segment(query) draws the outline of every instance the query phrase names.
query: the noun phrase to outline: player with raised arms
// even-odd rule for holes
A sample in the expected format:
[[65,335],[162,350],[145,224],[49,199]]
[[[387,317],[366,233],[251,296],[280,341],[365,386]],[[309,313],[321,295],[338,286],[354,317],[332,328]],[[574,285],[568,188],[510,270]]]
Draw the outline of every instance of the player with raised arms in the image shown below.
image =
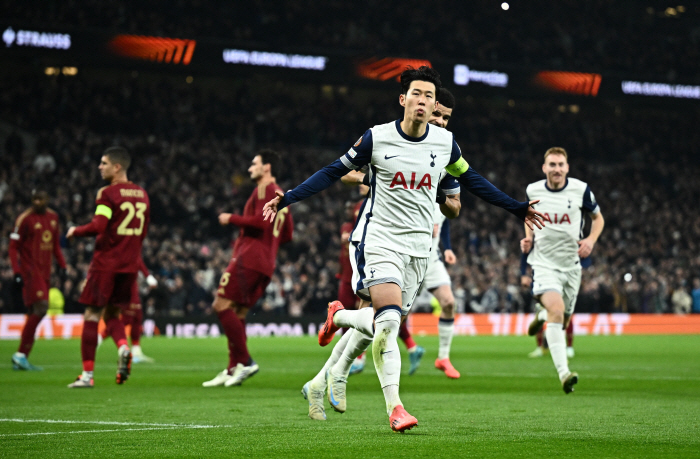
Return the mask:
[[[327,188],[351,170],[357,170],[369,164],[370,192],[356,228],[362,235],[360,244],[353,243],[354,251],[353,266],[356,292],[368,293],[373,303],[374,334],[372,330],[372,319],[360,321],[347,320],[348,325],[373,336],[373,358],[385,399],[391,429],[400,432],[413,428],[419,422],[405,410],[399,396],[400,369],[401,365],[397,337],[402,317],[408,313],[425,275],[430,254],[433,225],[433,213],[438,187],[445,169],[459,180],[460,184],[490,202],[506,209],[528,223],[540,227],[542,215],[525,202],[521,203],[510,198],[473,171],[462,157],[461,152],[451,133],[441,128],[429,127],[428,121],[436,106],[436,97],[441,85],[438,72],[424,65],[418,69],[408,69],[401,74],[401,91],[399,102],[404,108],[404,118],[368,129],[345,155],[316,173],[299,186],[287,193],[277,191],[277,196],[264,206],[264,218],[272,222],[278,212],[293,204]],[[339,327],[333,323],[333,315],[342,312],[357,317],[367,317],[366,310],[344,311],[339,302],[332,302],[320,341],[331,337]],[[351,339],[347,346],[361,347],[353,344]]]
[[150,217],[150,200],[144,189],[128,180],[127,173],[131,163],[131,156],[125,148],[117,146],[105,149],[98,168],[102,178],[110,183],[97,192],[95,215],[91,222],[85,225],[69,228],[66,238],[96,236],[94,252],[88,271],[86,283],[78,302],[86,306],[81,338],[82,374],[68,388],[89,388],[94,386],[93,376],[95,353],[98,341],[98,322],[102,316],[118,348],[118,366],[115,383],[122,384],[130,377],[132,355],[127,341],[124,325],[119,317],[121,305],[130,303],[132,289],[140,267],[142,244],[147,234]]
[[[567,177],[569,171],[568,154],[564,148],[552,147],[545,152],[542,169],[547,179],[529,184],[526,191],[528,199],[538,200],[537,208],[544,216],[547,226],[536,233],[529,225],[525,227],[526,236],[520,242],[522,253],[528,254],[527,263],[533,267],[533,296],[545,308],[538,313],[528,329],[532,335],[547,322],[545,334],[553,362],[565,393],[571,393],[578,381],[578,374],[569,370],[566,349],[565,329],[573,313],[581,281],[581,259],[589,256],[604,228],[604,218],[588,184],[577,179]],[[589,236],[582,239],[583,217],[586,212],[593,219]]]

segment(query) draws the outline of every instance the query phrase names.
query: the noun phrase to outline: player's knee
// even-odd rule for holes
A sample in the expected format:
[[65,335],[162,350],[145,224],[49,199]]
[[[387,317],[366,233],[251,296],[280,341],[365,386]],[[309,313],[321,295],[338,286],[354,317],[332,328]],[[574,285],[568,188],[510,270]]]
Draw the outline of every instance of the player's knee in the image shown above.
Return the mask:
[[455,305],[454,300],[444,303],[446,304],[441,304],[441,308],[443,315],[447,316],[451,316],[450,317],[454,315],[454,307]]
[[564,322],[564,314],[563,310],[557,308],[553,308],[553,309],[547,311],[547,321],[550,322],[555,323],[559,323],[563,324]]
[[43,317],[45,316],[48,310],[48,302],[46,301],[41,301],[34,303],[31,308],[31,313],[38,316]]
[[231,308],[233,303],[231,300],[226,299],[219,296],[216,296],[213,302],[212,306],[214,310],[218,313],[222,312],[227,309]]
[[232,306],[238,318],[242,320],[246,318],[249,308],[247,307],[241,306],[234,303],[233,306]]
[[84,320],[86,321],[95,322],[99,322],[102,312],[102,310],[98,308],[88,307],[87,307],[84,314]]

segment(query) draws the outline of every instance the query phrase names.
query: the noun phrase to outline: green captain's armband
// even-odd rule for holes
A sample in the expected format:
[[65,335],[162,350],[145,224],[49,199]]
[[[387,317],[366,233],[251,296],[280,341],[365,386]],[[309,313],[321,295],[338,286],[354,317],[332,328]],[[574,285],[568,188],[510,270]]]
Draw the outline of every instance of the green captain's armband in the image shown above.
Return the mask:
[[449,174],[455,177],[458,177],[465,173],[469,168],[469,165],[463,157],[460,157],[459,160],[454,163],[447,166],[446,169]]
[[111,219],[111,218],[113,214],[112,209],[111,210],[108,206],[101,204],[97,206],[95,213],[95,215],[101,215],[105,216],[108,220]]

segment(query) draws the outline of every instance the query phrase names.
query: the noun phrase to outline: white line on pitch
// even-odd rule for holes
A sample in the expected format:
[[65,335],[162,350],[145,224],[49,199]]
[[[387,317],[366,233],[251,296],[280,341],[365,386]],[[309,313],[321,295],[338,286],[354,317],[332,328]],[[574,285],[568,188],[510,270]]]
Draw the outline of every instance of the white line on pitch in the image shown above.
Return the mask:
[[[0,434],[0,437],[23,436],[53,435],[66,434],[76,434],[93,433],[114,432],[137,431],[169,430],[176,430],[176,427],[152,427],[148,428],[141,428],[119,429],[113,429],[76,431],[47,432],[20,433],[12,434]],[[187,428],[191,428],[193,427],[181,426]]]
[[70,420],[23,419],[13,418],[0,418],[0,422],[34,423],[70,424],[82,424],[105,425],[132,426],[138,426],[159,427],[204,429],[211,428],[226,428],[232,426],[220,425],[207,425],[185,424],[174,424],[152,423],[116,422],[118,421],[92,421]]

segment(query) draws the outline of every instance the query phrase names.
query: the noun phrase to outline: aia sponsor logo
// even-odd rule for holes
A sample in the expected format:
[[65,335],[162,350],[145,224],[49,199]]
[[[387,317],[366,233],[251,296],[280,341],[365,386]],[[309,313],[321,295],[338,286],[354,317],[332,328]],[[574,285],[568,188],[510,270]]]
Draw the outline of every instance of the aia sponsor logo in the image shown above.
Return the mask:
[[544,213],[544,220],[545,222],[549,222],[551,224],[562,224],[566,223],[571,224],[571,222],[570,218],[568,214],[564,214],[560,216],[556,213],[553,214],[553,219],[552,216],[551,218],[549,213]]
[[389,187],[390,188],[401,187],[405,189],[418,190],[423,187],[427,187],[429,190],[432,189],[432,182],[431,175],[426,173],[418,182],[416,172],[410,172],[410,181],[407,180],[405,174],[397,171]]
[[111,51],[116,54],[123,57],[149,60],[157,62],[189,65],[197,42],[193,40],[131,35],[118,35],[109,42],[108,46]]

